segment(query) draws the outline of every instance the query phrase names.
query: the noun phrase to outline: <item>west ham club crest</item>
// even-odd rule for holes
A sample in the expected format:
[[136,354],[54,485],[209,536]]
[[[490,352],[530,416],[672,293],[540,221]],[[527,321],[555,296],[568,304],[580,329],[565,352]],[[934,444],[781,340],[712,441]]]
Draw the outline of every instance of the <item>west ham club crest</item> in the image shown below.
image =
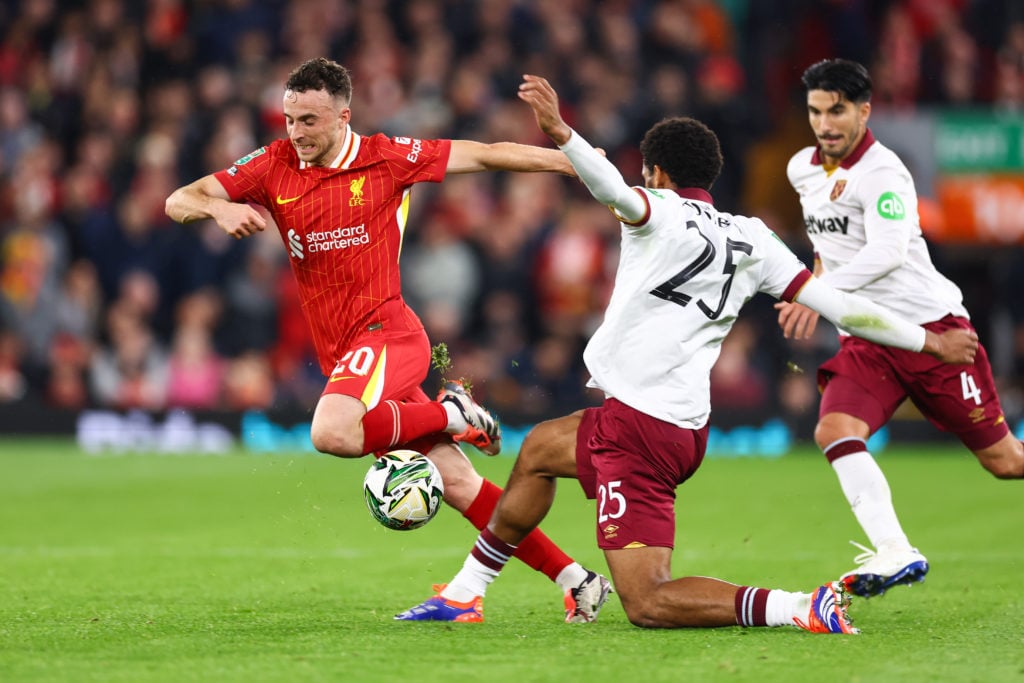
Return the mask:
[[846,179],[837,180],[830,194],[830,201],[834,201],[840,197],[844,190],[847,183]]

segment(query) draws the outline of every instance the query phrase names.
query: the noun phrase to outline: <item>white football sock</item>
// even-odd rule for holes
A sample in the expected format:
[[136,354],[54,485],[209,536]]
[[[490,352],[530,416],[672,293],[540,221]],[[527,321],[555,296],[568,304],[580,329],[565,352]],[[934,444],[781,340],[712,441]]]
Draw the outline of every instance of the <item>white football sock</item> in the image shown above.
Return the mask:
[[440,593],[441,597],[458,602],[468,602],[478,596],[484,596],[488,585],[497,577],[499,572],[484,565],[470,554],[466,559],[462,568],[445,588]]
[[588,571],[576,562],[572,562],[562,570],[555,579],[556,583],[560,586],[563,592],[567,591],[578,586],[588,577]]
[[811,605],[812,594],[791,592],[775,589],[769,591],[765,607],[765,618],[767,626],[773,626],[794,625],[794,618],[800,618],[803,622],[807,620]]
[[451,402],[443,402],[441,405],[445,408],[448,418],[448,423],[446,431],[458,434],[467,428],[468,424],[458,407]]
[[857,519],[874,548],[907,549],[911,547],[895,513],[890,488],[884,475],[871,454],[865,451],[845,455],[832,462],[832,466],[838,477],[842,489]]

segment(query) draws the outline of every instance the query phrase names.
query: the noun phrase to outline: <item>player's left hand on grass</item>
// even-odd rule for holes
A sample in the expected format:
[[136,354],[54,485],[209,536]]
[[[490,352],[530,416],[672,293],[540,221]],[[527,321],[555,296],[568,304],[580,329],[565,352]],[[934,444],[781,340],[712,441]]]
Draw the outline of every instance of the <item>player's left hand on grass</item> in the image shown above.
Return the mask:
[[973,364],[979,344],[977,334],[972,330],[956,328],[937,334],[927,330],[925,345],[922,350],[944,362],[954,364]]

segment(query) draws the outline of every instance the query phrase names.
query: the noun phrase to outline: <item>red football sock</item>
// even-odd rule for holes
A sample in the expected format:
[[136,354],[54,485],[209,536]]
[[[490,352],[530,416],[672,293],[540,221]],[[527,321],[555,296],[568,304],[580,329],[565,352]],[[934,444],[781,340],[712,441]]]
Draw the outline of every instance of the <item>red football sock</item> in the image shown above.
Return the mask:
[[[566,554],[538,528],[530,532],[516,548],[514,556],[532,568],[543,573],[554,581],[562,570],[574,561]],[[503,490],[493,483],[485,479],[477,496],[462,515],[480,531],[486,528]]]
[[737,624],[743,626],[767,626],[766,609],[769,589],[742,586],[737,589],[734,601]]
[[448,417],[445,408],[438,402],[420,403],[403,403],[389,400],[382,403],[365,414],[362,421],[364,436],[363,450],[366,454],[383,451],[426,435],[444,431],[448,424]]

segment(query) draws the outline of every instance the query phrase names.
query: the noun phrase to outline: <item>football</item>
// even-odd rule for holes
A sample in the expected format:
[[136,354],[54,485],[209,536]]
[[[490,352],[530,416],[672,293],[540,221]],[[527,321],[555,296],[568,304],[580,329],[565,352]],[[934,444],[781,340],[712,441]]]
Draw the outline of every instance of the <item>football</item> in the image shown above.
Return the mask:
[[374,461],[364,478],[363,491],[365,502],[372,516],[385,527],[396,530],[411,530],[424,526],[436,515],[441,505],[443,494],[443,481],[438,468],[425,456],[413,450],[395,450],[382,455]]

